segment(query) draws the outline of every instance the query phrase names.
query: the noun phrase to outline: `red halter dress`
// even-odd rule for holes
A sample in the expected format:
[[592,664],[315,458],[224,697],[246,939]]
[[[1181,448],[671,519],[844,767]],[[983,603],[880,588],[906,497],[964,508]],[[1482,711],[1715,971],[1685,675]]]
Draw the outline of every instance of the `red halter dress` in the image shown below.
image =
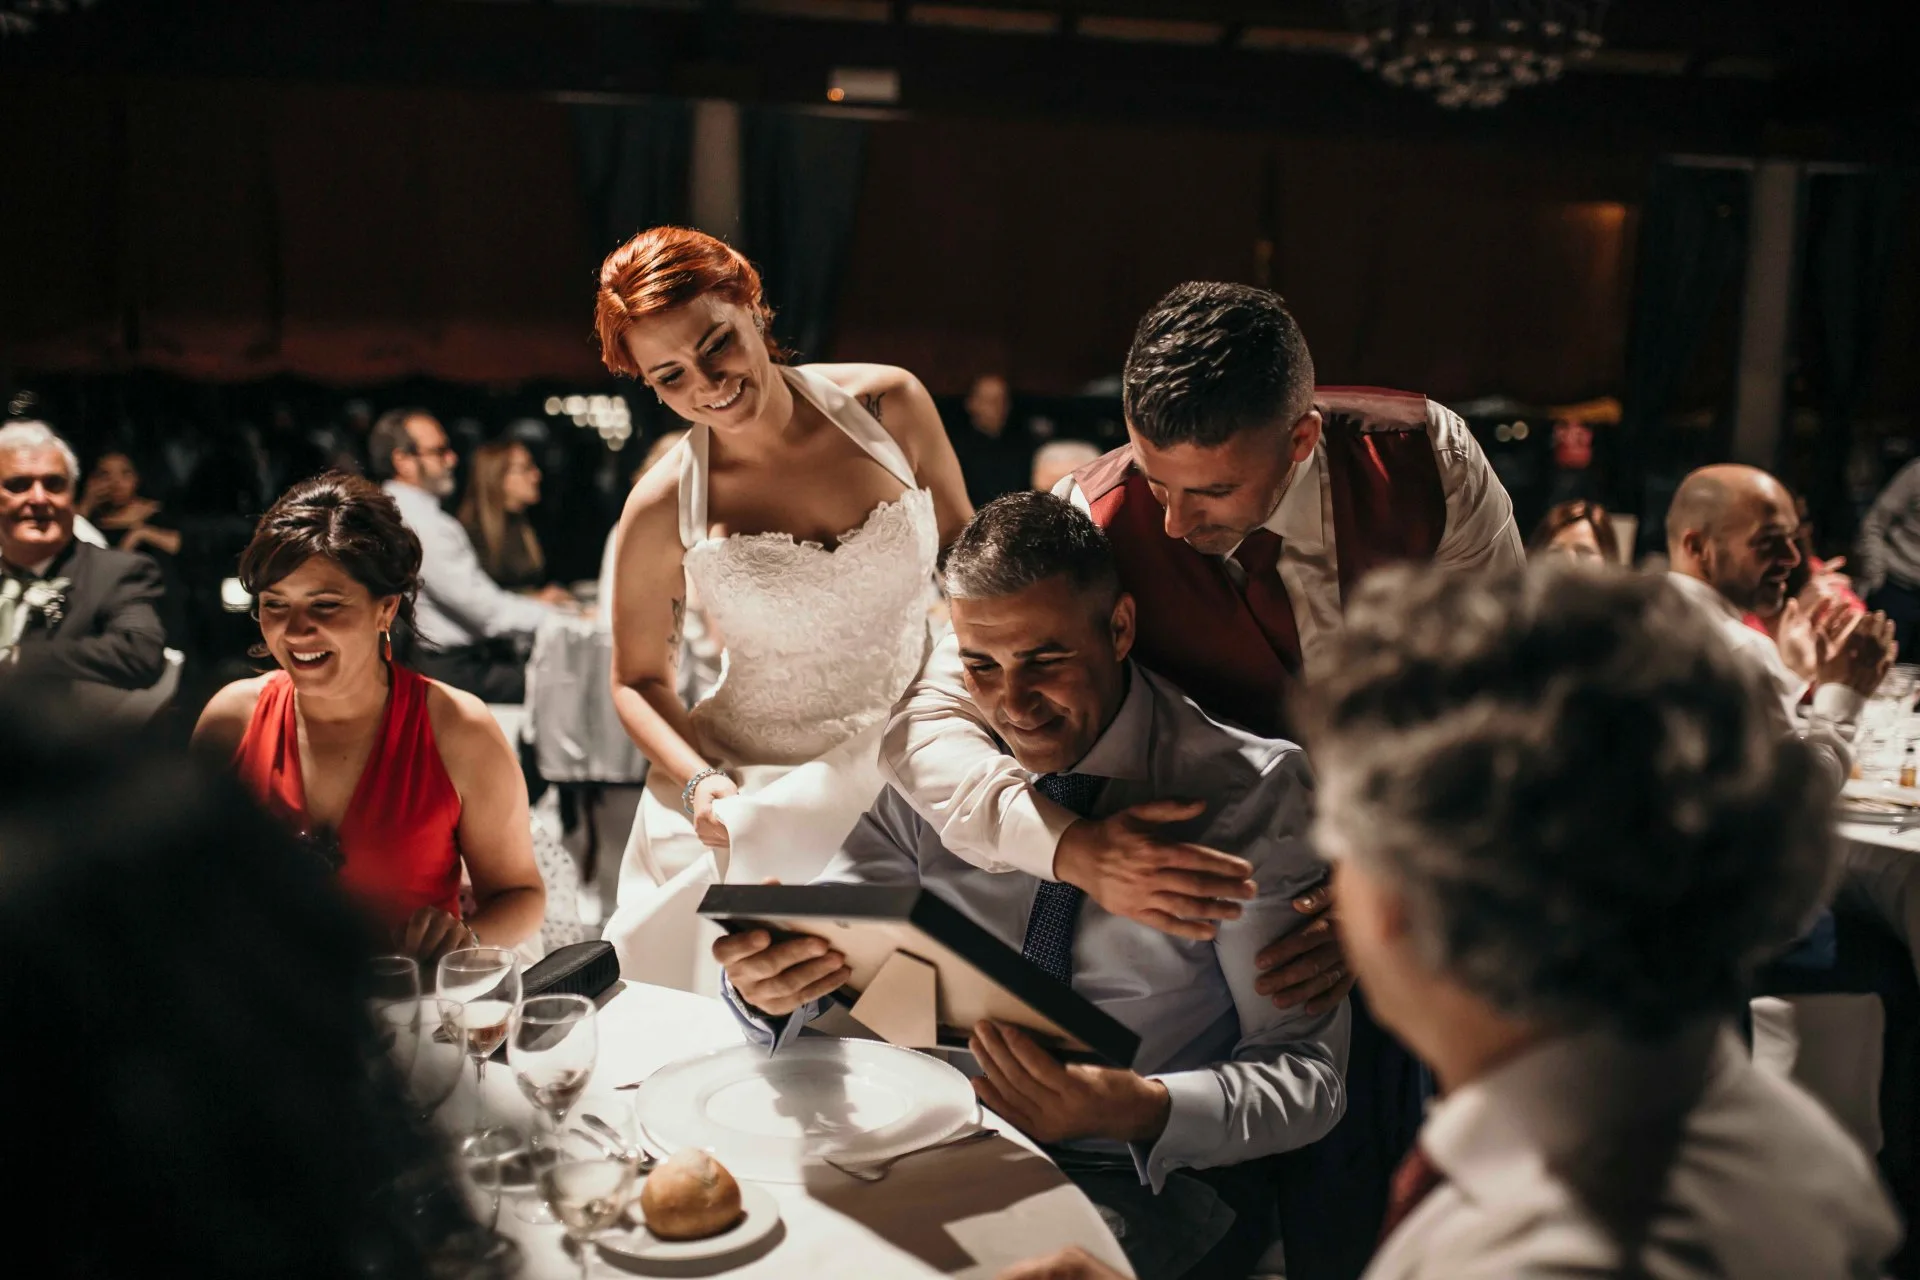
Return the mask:
[[[421,906],[432,905],[459,917],[460,853],[456,834],[462,804],[438,752],[427,708],[428,680],[402,666],[390,665],[390,690],[380,730],[335,836],[344,861],[338,872],[346,890],[389,926],[403,923]],[[240,781],[273,813],[305,836],[314,834],[307,816],[292,682],[284,670],[269,675],[233,760]]]

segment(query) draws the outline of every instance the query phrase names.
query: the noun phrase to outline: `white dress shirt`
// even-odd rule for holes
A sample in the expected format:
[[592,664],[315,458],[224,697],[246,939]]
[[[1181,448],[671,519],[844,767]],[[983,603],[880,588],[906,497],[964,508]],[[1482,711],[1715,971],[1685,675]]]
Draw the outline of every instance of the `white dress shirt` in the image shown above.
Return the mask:
[[1548,1041],[1447,1095],[1433,1105],[1418,1141],[1444,1178],[1380,1247],[1363,1280],[1504,1280],[1511,1278],[1638,1276],[1659,1280],[1868,1280],[1900,1240],[1899,1224],[1866,1156],[1819,1104],[1793,1084],[1757,1070],[1731,1030],[1709,1021],[1661,1041],[1640,1044],[1600,1030]]
[[486,639],[507,636],[530,636],[553,611],[537,600],[505,590],[488,577],[480,565],[466,529],[429,492],[398,480],[387,480],[381,487],[396,502],[405,521],[422,545],[421,584],[416,606],[416,623],[420,640],[429,648],[445,650],[467,647]]
[[[1173,1170],[1232,1164],[1304,1145],[1324,1136],[1344,1112],[1349,1010],[1345,1003],[1322,1015],[1278,1009],[1254,990],[1255,954],[1275,937],[1304,922],[1290,900],[1324,878],[1325,868],[1307,843],[1313,782],[1300,749],[1215,723],[1165,681],[1132,666],[1128,694],[1113,722],[1074,771],[1109,778],[1093,809],[1101,815],[1155,796],[1178,795],[1207,800],[1208,812],[1181,829],[1184,837],[1234,851],[1254,863],[1258,896],[1209,943],[1178,939],[1082,901],[1073,942],[1073,989],[1142,1037],[1133,1067],[1166,1085],[1172,1106],[1159,1141],[1131,1150],[1138,1173],[1156,1192]],[[933,830],[891,789],[884,792],[816,883],[921,884],[1018,951],[1039,883],[1028,876],[988,874],[945,851]],[[773,1043],[775,1028],[726,986],[727,999],[757,1040]],[[825,1007],[820,1001],[793,1014],[777,1034],[783,1044]],[[1119,1154],[1117,1144],[1087,1144]]]
[[[1799,733],[1798,709],[1810,685],[1787,667],[1773,638],[1745,624],[1743,612],[1707,582],[1673,570],[1668,579],[1695,607],[1708,617],[1735,653],[1762,673],[1776,697],[1768,701],[1768,714],[1783,737]],[[1851,735],[1866,698],[1845,684],[1823,683],[1813,690],[1812,715],[1804,731],[1808,741],[1830,758],[1831,767],[1837,771],[1836,788],[1847,778],[1852,764]]]
[[[950,637],[935,649],[919,679],[907,690],[889,722],[881,746],[881,773],[936,830],[949,849],[971,863],[995,871],[1016,869],[1051,880],[1054,849],[1075,816],[1035,792],[1015,761],[1000,750],[966,694],[956,642]],[[1323,440],[1297,468],[1266,527],[1283,539],[1277,567],[1293,611],[1307,680],[1326,669],[1340,627],[1342,606],[1332,499]],[[1521,566],[1526,558],[1509,498],[1461,417],[1429,400],[1426,421],[1445,497],[1446,525],[1432,563],[1457,570]],[[1091,504],[1070,476],[1054,491],[1085,511]]]

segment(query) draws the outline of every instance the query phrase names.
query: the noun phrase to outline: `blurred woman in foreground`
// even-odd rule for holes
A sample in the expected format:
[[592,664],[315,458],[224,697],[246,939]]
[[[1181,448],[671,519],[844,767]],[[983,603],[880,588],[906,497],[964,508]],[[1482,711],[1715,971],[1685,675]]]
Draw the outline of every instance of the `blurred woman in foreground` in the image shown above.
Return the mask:
[[439,1140],[414,1124],[393,1073],[384,1070],[357,982],[371,938],[329,878],[228,780],[193,767],[183,756],[65,741],[44,707],[0,705],[3,722],[37,727],[0,740],[0,969],[0,1021],[10,1030],[0,1083],[20,1114],[9,1137],[22,1157],[8,1213],[39,1244],[18,1249],[23,1274],[46,1277],[193,1276],[203,1280],[494,1277],[508,1257],[475,1225]]

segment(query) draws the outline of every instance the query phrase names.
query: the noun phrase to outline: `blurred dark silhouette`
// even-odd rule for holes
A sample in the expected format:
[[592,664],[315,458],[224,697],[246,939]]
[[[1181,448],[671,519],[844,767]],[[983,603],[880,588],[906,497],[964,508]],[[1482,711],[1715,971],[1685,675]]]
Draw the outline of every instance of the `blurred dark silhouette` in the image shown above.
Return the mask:
[[397,1277],[489,1275],[500,1263],[457,1189],[444,1143],[411,1122],[394,1073],[379,1054],[358,985],[371,940],[319,861],[299,851],[232,783],[147,740],[109,745],[71,736],[40,708],[16,700],[0,707],[0,720],[13,728],[0,748],[0,1019],[8,1029],[0,1088],[15,1116],[9,1218],[35,1234],[39,1276]]

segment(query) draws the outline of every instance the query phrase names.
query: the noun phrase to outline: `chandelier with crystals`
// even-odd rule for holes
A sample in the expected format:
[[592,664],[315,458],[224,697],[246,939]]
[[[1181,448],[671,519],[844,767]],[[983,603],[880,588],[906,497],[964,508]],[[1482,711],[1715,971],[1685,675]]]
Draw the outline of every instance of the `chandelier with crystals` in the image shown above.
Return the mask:
[[39,21],[51,16],[90,7],[95,0],[0,0],[0,35],[26,33],[34,30]]
[[1590,59],[1602,43],[1600,25],[1609,0],[1345,0],[1349,18],[1359,35],[1354,56],[1361,66],[1390,84],[1426,92],[1443,108],[1487,108],[1502,104],[1515,89],[1556,81],[1570,63]]

